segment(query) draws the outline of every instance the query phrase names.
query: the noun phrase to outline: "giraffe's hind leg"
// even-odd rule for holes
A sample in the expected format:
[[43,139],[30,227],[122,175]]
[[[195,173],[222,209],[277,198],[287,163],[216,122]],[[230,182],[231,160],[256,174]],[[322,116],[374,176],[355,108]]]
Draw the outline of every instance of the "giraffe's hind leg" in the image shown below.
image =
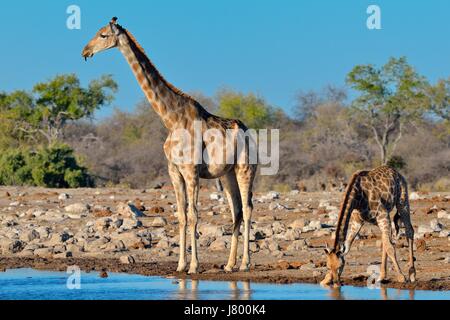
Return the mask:
[[239,188],[236,177],[235,172],[229,172],[224,176],[220,179],[229,204],[232,216],[233,222],[233,230],[231,246],[230,254],[228,262],[225,267],[225,271],[232,272],[236,264],[238,239],[240,231],[240,227],[242,222],[243,217],[242,212],[242,202],[240,194]]
[[405,231],[409,249],[408,270],[409,279],[412,283],[416,281],[416,272],[414,262],[415,261],[414,254],[414,247],[413,249],[414,242],[414,229],[411,222],[409,209],[409,205],[400,204],[397,209],[400,214],[401,219],[405,227]]
[[251,219],[253,207],[252,200],[252,187],[256,172],[256,165],[238,165],[235,170],[241,196],[242,202],[244,225],[244,247],[242,263],[239,271],[248,271],[250,267],[249,238],[250,234],[251,223]]
[[177,272],[184,272],[186,267],[186,230],[187,226],[186,203],[186,194],[185,183],[183,178],[175,164],[169,163],[168,170],[175,192],[177,204],[177,216],[179,224],[179,234],[180,240],[179,244],[180,248],[179,260],[177,270]]
[[405,282],[406,278],[401,271],[396,256],[396,251],[394,246],[392,242],[392,234],[391,225],[388,213],[385,209],[378,209],[381,211],[377,218],[377,222],[382,234],[382,245],[387,255],[391,260],[397,273],[397,280],[400,282]]

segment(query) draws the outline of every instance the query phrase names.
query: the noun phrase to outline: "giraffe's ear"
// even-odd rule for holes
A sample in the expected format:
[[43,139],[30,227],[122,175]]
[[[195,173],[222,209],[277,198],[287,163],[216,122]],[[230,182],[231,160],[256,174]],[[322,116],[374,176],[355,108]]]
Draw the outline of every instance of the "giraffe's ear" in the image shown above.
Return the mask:
[[120,30],[118,26],[117,23],[118,18],[117,17],[113,17],[110,22],[109,24],[112,32],[117,36],[118,34],[119,36]]

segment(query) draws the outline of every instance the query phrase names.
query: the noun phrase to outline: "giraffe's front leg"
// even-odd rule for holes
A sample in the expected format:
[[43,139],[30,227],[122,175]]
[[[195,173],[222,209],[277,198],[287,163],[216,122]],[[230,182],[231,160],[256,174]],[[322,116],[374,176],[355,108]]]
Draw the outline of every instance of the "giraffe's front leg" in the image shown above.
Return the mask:
[[344,252],[341,253],[345,256],[349,252],[354,241],[356,237],[359,233],[364,223],[364,221],[362,220],[360,212],[357,210],[352,211],[352,216],[350,222],[350,230],[348,234],[345,243],[345,244]]
[[197,172],[191,172],[187,177],[183,175],[185,177],[187,193],[188,201],[188,220],[191,239],[191,260],[190,267],[188,273],[191,274],[196,274],[198,271],[198,267],[199,263],[198,261],[197,244],[198,232],[197,234],[198,218],[197,203],[198,199],[199,185],[199,177]]

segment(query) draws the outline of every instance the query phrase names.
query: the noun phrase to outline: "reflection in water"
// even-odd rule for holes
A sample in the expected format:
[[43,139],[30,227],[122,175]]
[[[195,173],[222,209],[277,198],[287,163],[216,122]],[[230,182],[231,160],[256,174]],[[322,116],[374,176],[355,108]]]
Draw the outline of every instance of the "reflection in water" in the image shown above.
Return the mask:
[[332,287],[329,291],[329,297],[334,300],[345,300],[345,298],[343,294],[342,293],[341,287],[337,287],[337,288]]
[[[199,280],[192,280],[180,279],[175,282],[178,283],[178,291],[175,299],[184,300],[199,300]],[[251,300],[252,297],[251,292],[250,281],[245,281],[239,282],[233,281],[229,283],[229,287],[230,291],[229,298],[233,300]],[[190,286],[188,285],[190,282]]]
[[233,281],[229,283],[229,287],[231,291],[231,299],[234,300],[251,300],[251,294],[250,281],[245,281],[241,282],[242,286],[242,289],[239,288],[238,283],[239,282]]

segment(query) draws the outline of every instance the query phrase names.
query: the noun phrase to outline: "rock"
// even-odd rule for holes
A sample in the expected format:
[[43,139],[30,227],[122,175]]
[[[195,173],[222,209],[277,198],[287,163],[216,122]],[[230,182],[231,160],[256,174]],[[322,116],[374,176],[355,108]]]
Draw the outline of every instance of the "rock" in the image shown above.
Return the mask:
[[137,207],[132,204],[126,203],[119,203],[117,207],[117,214],[118,214],[124,217],[132,218],[143,217],[144,215],[141,211],[136,208]]
[[306,240],[302,239],[300,240],[296,240],[291,243],[287,248],[287,251],[293,251],[293,252],[297,251],[306,250],[308,247]]
[[90,206],[86,204],[80,203],[77,203],[66,206],[65,209],[64,207],[65,212],[75,214],[84,214],[88,212],[89,212]]
[[437,214],[437,218],[440,219],[450,219],[450,214],[446,212],[448,211],[445,210],[440,210]]
[[131,218],[124,218],[122,222],[122,224],[120,228],[121,229],[126,231],[127,230],[131,230],[140,227],[142,224],[142,222],[138,220]]
[[272,229],[274,233],[275,234],[279,234],[285,232],[286,228],[285,225],[278,221],[277,221],[272,224]]
[[280,193],[273,191],[271,191],[266,194],[260,197],[261,200],[275,200],[280,198]]
[[165,209],[162,207],[153,207],[149,209],[149,213],[152,214],[161,214],[165,212]]
[[11,207],[17,207],[21,205],[22,204],[18,201],[14,201],[16,202],[12,202],[8,205]]
[[94,217],[98,218],[105,217],[110,217],[114,214],[113,213],[109,207],[103,206],[94,206],[93,211],[93,213]]
[[315,269],[316,267],[317,266],[313,263],[306,263],[308,264],[303,264],[300,268],[301,271],[311,271]]
[[279,235],[279,238],[286,241],[293,241],[298,240],[300,239],[301,231],[298,229],[289,229],[283,234]]
[[422,197],[416,192],[412,192],[411,194],[410,192],[409,199],[410,200],[420,200]]
[[443,230],[439,233],[439,237],[444,238],[449,237],[450,235],[450,230]]
[[133,232],[127,232],[119,234],[115,235],[112,235],[112,238],[116,241],[122,241],[126,247],[126,248],[131,249],[142,249],[151,245],[151,235],[150,237],[150,241],[148,241],[148,238],[144,243],[144,239],[140,237],[135,233]]
[[419,226],[418,230],[418,234],[422,234],[435,232],[433,231],[435,230],[431,227],[426,225],[423,225]]
[[268,245],[268,249],[271,251],[279,251],[280,249],[280,247],[278,243],[273,241],[271,241]]
[[442,231],[442,227],[443,227],[441,223],[438,223],[440,222],[436,219],[434,219],[430,221],[430,225],[431,229],[435,232],[439,232]]
[[427,245],[426,246],[426,241],[422,239],[420,239],[415,242],[416,246],[416,250],[419,252],[421,252],[426,251]]
[[225,240],[221,239],[217,239],[211,243],[209,247],[210,250],[215,251],[222,251],[226,250],[227,246],[227,242]]
[[281,270],[285,270],[292,269],[292,268],[289,262],[285,260],[281,260],[277,262],[276,267],[277,269]]
[[112,219],[110,218],[100,218],[95,221],[95,229],[99,231],[106,231],[110,226],[112,222]]
[[121,256],[119,259],[122,264],[134,264],[135,262],[135,260],[133,256],[129,255],[123,255],[125,256]]
[[156,248],[161,249],[167,249],[171,248],[171,245],[168,239],[167,238],[165,239],[161,239],[156,246]]
[[14,254],[20,252],[25,248],[26,244],[24,241],[18,240],[14,240],[11,242],[10,243],[8,248],[9,252],[10,252]]
[[316,237],[320,237],[329,236],[331,232],[331,230],[329,229],[320,229],[322,230],[317,230],[314,232],[314,236]]
[[58,200],[62,201],[70,199],[70,195],[66,193],[61,193],[60,195],[59,193]]
[[310,223],[309,220],[308,220],[301,218],[294,221],[294,222],[289,225],[292,229],[301,229],[303,228]]
[[167,220],[165,218],[161,217],[157,217],[155,218],[154,218],[151,224],[152,227],[165,227],[167,224]]
[[224,228],[216,225],[208,224],[201,224],[198,229],[199,232],[202,236],[206,236],[218,238],[223,236],[224,234]]
[[25,242],[29,242],[40,238],[40,236],[39,232],[33,229],[33,230],[26,232],[22,233],[20,236],[20,240],[24,241]]
[[270,203],[268,209],[271,211],[276,211],[287,210],[290,209],[285,206],[279,203]]
[[42,258],[51,258],[53,255],[53,250],[50,248],[39,248],[41,249],[37,249],[34,251],[34,255],[39,257]]

